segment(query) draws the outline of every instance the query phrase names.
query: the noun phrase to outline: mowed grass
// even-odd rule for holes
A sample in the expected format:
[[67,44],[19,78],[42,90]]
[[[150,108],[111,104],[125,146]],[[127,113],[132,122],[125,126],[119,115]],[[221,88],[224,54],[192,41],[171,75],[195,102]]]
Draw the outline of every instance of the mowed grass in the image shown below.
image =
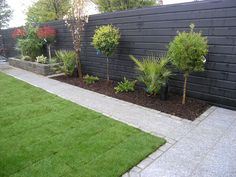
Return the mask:
[[160,146],[165,143],[165,140],[148,134],[107,117],[101,114],[82,107],[39,89],[0,72],[0,171],[0,177],[97,177],[118,177],[137,164]]

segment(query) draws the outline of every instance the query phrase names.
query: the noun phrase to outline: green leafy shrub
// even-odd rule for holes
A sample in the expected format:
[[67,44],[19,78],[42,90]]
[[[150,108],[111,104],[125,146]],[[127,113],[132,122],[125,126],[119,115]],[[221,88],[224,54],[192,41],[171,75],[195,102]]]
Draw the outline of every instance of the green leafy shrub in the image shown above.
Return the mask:
[[17,49],[20,51],[22,56],[29,56],[31,59],[31,61],[35,61],[37,56],[40,56],[42,54],[43,44],[42,40],[40,40],[37,36],[37,28],[30,26],[28,26],[27,29],[27,35],[23,38],[18,38],[17,41]]
[[36,61],[37,63],[46,64],[47,62],[47,57],[46,57],[43,55],[36,57]]
[[97,81],[99,81],[99,78],[94,76],[89,76],[87,73],[87,75],[83,77],[84,81],[87,85],[93,84]]
[[29,56],[22,56],[21,59],[25,61],[32,61],[32,58]]
[[49,63],[51,64],[62,63],[62,61],[61,61],[56,57],[52,57],[50,61],[49,59]]
[[60,51],[56,51],[55,53],[58,59],[60,59],[63,63],[62,70],[66,75],[71,76],[73,75],[76,65],[76,57],[77,55],[75,51],[61,50]]
[[157,0],[96,0],[96,4],[98,5],[98,8],[100,12],[111,12],[127,10],[131,9],[135,9],[145,7],[153,6],[158,5]]
[[194,32],[194,24],[190,24],[190,32],[179,32],[178,34],[175,38],[169,45],[168,55],[171,60],[172,64],[180,71],[183,72],[184,76],[184,82],[183,97],[182,104],[185,104],[186,100],[187,80],[189,76],[190,73],[204,71],[204,66],[206,61],[205,56],[208,52],[207,38],[202,36],[202,34],[197,32]]
[[167,65],[169,61],[166,57],[162,57],[162,58],[154,56],[149,56],[145,58],[142,59],[142,61],[137,60],[134,56],[130,55],[130,57],[134,62],[136,64],[136,68],[138,71],[139,75],[138,80],[146,85],[146,92],[151,95],[156,95],[159,91],[163,85],[165,85],[168,79],[171,74],[171,72],[167,67]]
[[115,93],[119,93],[126,92],[134,91],[135,90],[135,86],[137,81],[136,80],[134,81],[130,81],[124,77],[124,80],[118,83],[118,84],[115,88],[114,86]]
[[100,52],[107,57],[107,80],[109,80],[109,59],[108,57],[112,56],[115,51],[115,50],[119,44],[120,37],[120,33],[118,28],[116,28],[111,25],[105,25],[107,26],[102,26],[97,29],[96,28],[95,34],[94,34],[92,43],[95,49],[97,49],[99,53]]

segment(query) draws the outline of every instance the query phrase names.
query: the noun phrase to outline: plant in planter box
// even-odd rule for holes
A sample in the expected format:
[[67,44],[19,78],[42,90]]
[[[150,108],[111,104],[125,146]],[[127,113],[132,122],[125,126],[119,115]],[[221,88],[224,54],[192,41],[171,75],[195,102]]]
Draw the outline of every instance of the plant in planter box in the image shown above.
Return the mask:
[[36,57],[36,62],[39,63],[43,64],[47,64],[47,57],[46,57],[43,55]]
[[118,83],[118,84],[115,88],[114,86],[115,93],[129,92],[131,91],[132,93],[135,89],[135,86],[137,81],[136,80],[132,81],[130,81],[124,77],[124,80]]
[[207,38],[202,36],[202,34],[197,32],[194,32],[194,24],[190,24],[190,32],[179,32],[177,36],[175,38],[169,45],[168,55],[173,65],[184,74],[184,78],[183,95],[182,104],[185,104],[186,100],[187,81],[190,73],[204,71],[204,66],[206,61],[205,56],[208,52]]
[[56,35],[56,31],[53,27],[47,26],[43,26],[45,27],[40,27],[37,32],[37,35],[39,39],[43,40],[43,42],[47,45],[48,53],[49,61],[50,61],[52,57],[50,56],[52,56],[51,53],[51,46],[55,41]]
[[95,34],[94,34],[92,43],[95,48],[96,49],[104,55],[106,56],[107,62],[107,81],[109,81],[109,57],[111,57],[115,51],[115,50],[119,44],[120,36],[120,34],[119,29],[111,25],[105,25],[107,26],[102,26],[97,29],[96,28]]
[[32,58],[29,56],[21,56],[21,59],[25,61],[32,61]]
[[42,53],[42,49],[43,45],[42,41],[38,38],[36,32],[37,32],[37,28],[34,27],[29,25],[29,26],[26,27],[25,32],[21,31],[15,32],[13,32],[12,36],[17,38],[17,48],[21,53],[22,56],[29,56],[31,59],[31,61],[35,61],[37,56],[41,55]]
[[133,56],[131,54],[130,57],[134,62],[136,64],[136,68],[139,74],[138,80],[143,83],[146,87],[145,89],[146,91],[149,95],[154,95],[158,94],[162,87],[166,87],[169,76],[171,75],[171,72],[167,67],[168,62],[169,64],[169,60],[165,57],[148,56],[148,57],[142,59],[142,61],[140,61]]
[[74,73],[76,65],[76,59],[77,55],[75,51],[59,50],[61,51],[56,51],[55,53],[58,59],[60,59],[63,63],[63,65],[61,69],[67,76],[72,76]]

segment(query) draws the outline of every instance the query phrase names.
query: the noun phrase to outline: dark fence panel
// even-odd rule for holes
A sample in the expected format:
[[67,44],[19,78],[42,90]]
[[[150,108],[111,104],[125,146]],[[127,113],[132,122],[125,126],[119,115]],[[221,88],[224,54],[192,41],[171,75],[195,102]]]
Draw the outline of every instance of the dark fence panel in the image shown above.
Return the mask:
[[[117,26],[120,30],[122,35],[120,45],[117,50],[115,55],[110,59],[110,74],[112,79],[119,80],[125,76],[133,80],[137,75],[134,68],[134,64],[127,55],[132,54],[139,58],[147,55],[165,53],[169,42],[173,39],[177,31],[188,30],[189,24],[194,23],[197,31],[201,31],[209,40],[209,53],[207,57],[206,71],[202,73],[195,73],[191,75],[188,86],[188,94],[193,97],[203,99],[218,105],[223,105],[227,107],[236,108],[236,0],[213,0],[209,1],[205,1],[188,3],[148,8],[105,14],[94,15],[89,17],[89,22],[86,26],[86,30],[83,36],[83,48],[82,60],[83,70],[87,73],[104,77],[106,72],[106,61],[104,56],[97,55],[96,51],[91,44],[93,34],[96,27],[103,25],[110,24]],[[57,41],[55,45],[55,49],[73,49],[70,33],[65,26],[63,21],[56,21],[45,24],[54,26],[57,30],[58,34]],[[18,53],[15,50],[15,41],[9,37],[13,29],[3,30],[3,39],[8,56],[14,56]],[[183,78],[181,74],[177,73],[171,80],[170,84],[172,91],[182,93]]]

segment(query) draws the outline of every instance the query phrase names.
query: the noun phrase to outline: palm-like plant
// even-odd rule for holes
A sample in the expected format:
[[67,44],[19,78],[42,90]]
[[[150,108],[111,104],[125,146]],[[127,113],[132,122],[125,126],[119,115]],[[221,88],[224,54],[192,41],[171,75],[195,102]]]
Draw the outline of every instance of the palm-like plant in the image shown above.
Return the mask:
[[69,76],[72,76],[74,72],[76,64],[76,57],[77,55],[75,51],[59,50],[60,51],[56,51],[55,53],[58,59],[63,62],[63,67],[61,68],[64,73]]
[[169,61],[166,57],[148,56],[142,59],[142,61],[140,61],[133,56],[131,54],[130,57],[134,62],[136,65],[136,69],[138,70],[139,74],[138,80],[146,85],[146,92],[151,95],[156,95],[159,91],[161,88],[161,87],[165,85],[168,79],[171,74],[171,72],[167,67],[167,63],[168,65]]

